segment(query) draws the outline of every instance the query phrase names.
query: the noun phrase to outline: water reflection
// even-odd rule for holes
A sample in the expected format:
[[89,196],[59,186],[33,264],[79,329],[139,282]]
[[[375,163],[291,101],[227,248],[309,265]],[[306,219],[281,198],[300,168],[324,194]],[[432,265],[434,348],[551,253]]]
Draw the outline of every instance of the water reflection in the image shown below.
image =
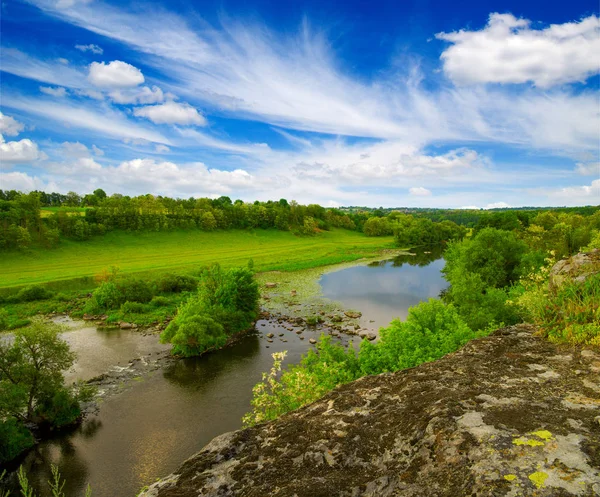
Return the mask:
[[442,277],[441,270],[445,263],[441,257],[443,249],[442,245],[412,251],[412,255],[401,255],[392,259],[373,262],[365,266],[357,266],[326,274],[321,278],[320,282],[324,297],[341,302],[346,307],[362,311],[361,325],[373,331],[388,325],[393,318],[399,317],[404,319],[408,312],[408,308],[430,298],[438,297],[441,291],[449,285]]

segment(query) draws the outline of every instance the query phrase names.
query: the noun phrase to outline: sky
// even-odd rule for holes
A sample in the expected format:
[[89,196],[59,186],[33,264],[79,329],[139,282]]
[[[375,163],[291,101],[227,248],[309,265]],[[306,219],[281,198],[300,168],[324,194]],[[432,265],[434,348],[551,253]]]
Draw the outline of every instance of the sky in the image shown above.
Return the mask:
[[597,1],[506,0],[501,2],[416,0],[324,2],[320,0],[275,1],[259,0],[208,0],[198,1],[4,0],[1,5],[0,114],[0,189],[89,193],[100,187],[110,194],[157,194],[183,198],[227,196],[245,201],[285,199],[331,206],[482,208],[533,206],[600,205],[600,25]]

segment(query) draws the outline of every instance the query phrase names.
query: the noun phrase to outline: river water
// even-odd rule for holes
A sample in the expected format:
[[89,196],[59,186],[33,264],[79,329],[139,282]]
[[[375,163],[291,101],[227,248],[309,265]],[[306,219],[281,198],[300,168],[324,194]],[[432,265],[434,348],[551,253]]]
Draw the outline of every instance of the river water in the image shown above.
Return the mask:
[[[94,497],[133,497],[144,486],[173,471],[186,459],[198,451],[215,436],[241,427],[241,418],[249,410],[253,387],[272,366],[272,352],[288,350],[287,363],[295,363],[310,346],[308,338],[317,336],[318,332],[307,330],[302,333],[303,340],[286,324],[263,320],[257,323],[255,331],[231,347],[202,357],[175,361],[130,383],[122,392],[104,399],[97,415],[89,415],[80,426],[40,444],[28,454],[22,464],[42,496],[49,495],[43,488],[50,475],[50,464],[57,465],[67,482],[65,492],[67,497],[83,496],[86,485],[91,483]],[[324,275],[320,281],[325,296],[364,313],[361,319],[364,327],[376,329],[387,324],[393,317],[405,317],[409,306],[438,295],[446,285],[439,272],[443,265],[439,250],[341,270]],[[88,379],[139,356],[161,353],[164,349],[155,335],[143,336],[137,331],[105,331],[79,324],[64,335],[79,357],[75,369],[67,374],[70,379]],[[272,343],[267,340],[266,333],[274,333]]]

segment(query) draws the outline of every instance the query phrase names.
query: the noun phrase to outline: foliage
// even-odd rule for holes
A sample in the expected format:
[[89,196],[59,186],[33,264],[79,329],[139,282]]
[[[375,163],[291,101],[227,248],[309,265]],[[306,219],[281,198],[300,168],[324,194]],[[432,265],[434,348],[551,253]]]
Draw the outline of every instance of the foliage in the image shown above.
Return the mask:
[[273,353],[274,364],[270,372],[263,374],[262,381],[253,388],[252,411],[244,415],[244,424],[248,426],[275,418],[284,413],[312,402],[338,385],[352,381],[367,374],[374,374],[406,368],[436,359],[459,348],[471,339],[483,335],[470,330],[453,307],[445,305],[437,300],[432,299],[411,309],[405,322],[394,320],[387,329],[381,329],[381,338],[377,345],[363,339],[358,357],[352,347],[347,351],[340,345],[331,345],[331,337],[322,336],[316,346],[316,351],[311,350],[304,356],[299,364],[282,371],[281,365],[286,353]]
[[568,280],[556,285],[549,285],[549,277],[550,269],[555,262],[553,258],[547,258],[545,265],[522,278],[519,287],[515,289],[513,293],[516,303],[521,310],[525,319],[537,325],[541,332],[551,340],[560,343],[600,345],[600,273],[589,276],[583,281]]
[[423,302],[416,306],[409,309],[409,314],[404,322],[397,319],[392,321],[388,327],[380,330],[380,342],[375,344],[367,341],[363,341],[359,355],[362,374],[378,374],[382,372],[389,372],[412,367],[425,362],[430,362],[456,350],[478,335],[469,328],[452,305],[446,305],[435,299],[431,299],[427,302]]
[[33,436],[30,431],[14,418],[7,418],[0,421],[0,463],[9,461],[15,458],[24,451],[33,446],[35,442]]
[[199,355],[207,351],[222,347],[232,335],[248,328],[258,315],[258,303],[260,296],[257,284],[254,280],[252,271],[247,268],[222,269],[220,265],[216,264],[202,271],[197,293],[189,298],[178,310],[177,315],[161,335],[161,342],[173,344],[172,353],[187,356]]
[[9,328],[9,315],[7,310],[3,308],[0,308],[0,331],[3,331]]
[[167,306],[170,304],[170,300],[167,298],[163,296],[156,296],[151,300],[150,305],[154,307],[162,307]]
[[53,294],[49,291],[43,287],[39,285],[31,285],[33,286],[28,286],[20,290],[16,295],[15,300],[22,302],[27,302],[46,299],[51,298]]
[[193,291],[197,289],[198,283],[197,279],[189,275],[169,274],[164,274],[156,282],[157,290],[162,293],[177,293],[185,291]]
[[[484,329],[493,324],[513,324],[519,321],[518,311],[508,301],[508,287],[520,277],[522,260],[527,250],[525,243],[518,239],[514,233],[493,228],[483,228],[473,238],[451,243],[445,253],[446,264],[443,271],[451,286],[444,295],[444,300],[455,305],[461,317],[474,330]],[[531,265],[533,258],[526,263]]]
[[13,342],[0,341],[0,418],[4,423],[11,419],[15,420],[20,428],[15,431],[13,422],[3,425],[5,430],[12,430],[17,434],[17,447],[24,447],[28,438],[22,427],[31,424],[46,424],[52,426],[60,426],[71,423],[80,416],[79,401],[90,398],[91,390],[82,388],[77,391],[68,390],[64,385],[63,371],[71,367],[75,357],[69,348],[68,344],[59,338],[60,326],[37,319],[33,320],[30,327],[15,331]]

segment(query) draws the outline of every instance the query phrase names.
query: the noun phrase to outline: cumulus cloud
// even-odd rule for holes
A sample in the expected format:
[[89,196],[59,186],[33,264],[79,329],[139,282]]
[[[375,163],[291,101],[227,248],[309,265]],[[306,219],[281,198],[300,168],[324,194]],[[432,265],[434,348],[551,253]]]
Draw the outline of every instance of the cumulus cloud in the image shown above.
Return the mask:
[[91,53],[100,55],[103,54],[103,50],[100,46],[93,44],[83,45],[77,44],[74,48],[83,52],[91,52]]
[[432,194],[433,193],[429,190],[423,187],[413,187],[409,189],[409,191],[410,195],[415,196],[431,196]]
[[581,175],[594,175],[600,178],[600,162],[595,162],[581,163],[581,162],[576,164],[576,172]]
[[52,96],[61,98],[66,96],[67,93],[65,88],[63,87],[48,87],[40,86],[40,91],[45,94]]
[[12,117],[6,115],[0,112],[0,134],[4,134],[10,136],[17,136],[24,129],[24,125]]
[[[36,190],[43,190],[46,186],[43,181],[36,177],[29,176],[28,174],[21,172],[14,171],[10,172],[2,173],[2,188],[5,190],[15,190],[25,192]],[[46,190],[49,191],[56,191],[54,190]]]
[[455,83],[461,85],[483,83],[524,83],[530,81],[542,88],[577,81],[584,81],[589,77],[599,72],[598,57],[600,50],[600,22],[597,16],[593,15],[576,22],[552,25],[543,29],[532,29],[530,20],[518,19],[511,14],[492,13],[486,27],[477,31],[461,30],[457,32],[436,34],[437,38],[453,44],[441,54],[444,71]]
[[193,124],[203,126],[207,124],[206,120],[197,110],[197,109],[186,103],[181,103],[169,101],[162,104],[137,108],[134,111],[134,115],[140,117],[144,117],[150,120],[156,124],[172,124],[191,125]]
[[165,97],[162,90],[156,86],[150,88],[146,86],[142,87],[122,90],[116,90],[109,93],[109,95],[114,102],[120,104],[153,104],[163,102]]
[[95,145],[92,145],[92,150],[94,154],[94,155],[98,156],[102,156],[104,155],[104,151]]
[[37,144],[29,139],[24,139],[17,141],[13,141],[5,142],[0,134],[0,162],[8,164],[15,164],[31,162],[45,157],[43,153],[39,151]]
[[123,88],[134,87],[142,84],[145,80],[141,71],[132,65],[122,61],[116,60],[107,64],[104,62],[94,62],[90,64],[89,69],[88,80],[95,86],[103,88]]

